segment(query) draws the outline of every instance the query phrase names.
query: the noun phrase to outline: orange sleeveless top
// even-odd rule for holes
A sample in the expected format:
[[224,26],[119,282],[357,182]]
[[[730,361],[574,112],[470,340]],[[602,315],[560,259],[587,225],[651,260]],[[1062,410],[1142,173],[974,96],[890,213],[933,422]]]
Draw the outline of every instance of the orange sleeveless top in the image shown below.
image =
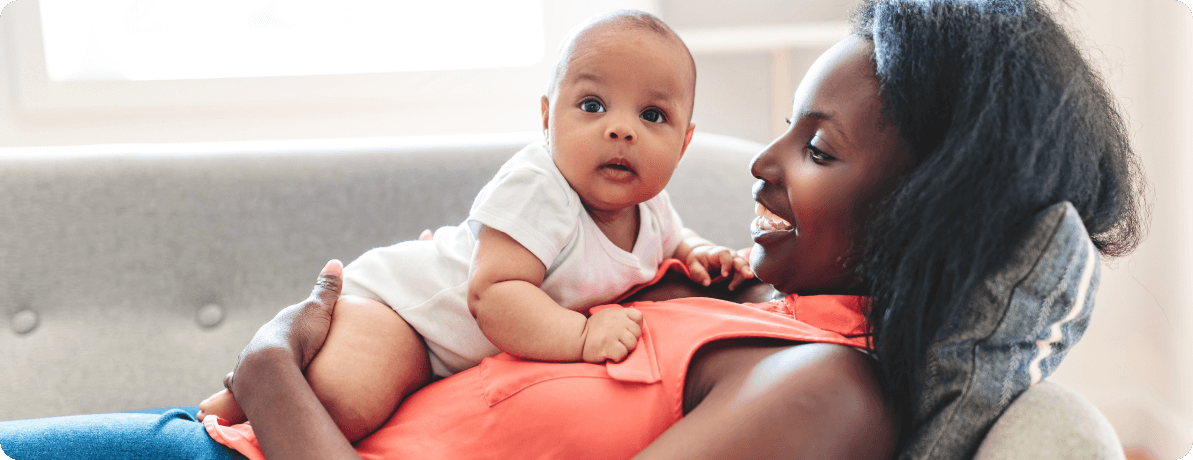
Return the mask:
[[[690,359],[701,346],[717,340],[752,337],[839,344],[859,348],[867,348],[862,298],[850,296],[788,296],[781,300],[758,304],[739,304],[707,298],[687,298],[661,302],[637,302],[629,304],[643,313],[642,332],[635,350],[621,363],[552,363],[521,360],[504,353],[485,359],[476,367],[431,384],[408,397],[383,427],[355,445],[363,459],[470,459],[491,458],[514,459],[615,459],[632,457],[682,417],[684,379]],[[250,425],[221,426],[213,416],[204,421],[211,438],[255,460],[264,459]],[[623,308],[616,304],[598,308]],[[670,265],[660,267],[660,276]]]

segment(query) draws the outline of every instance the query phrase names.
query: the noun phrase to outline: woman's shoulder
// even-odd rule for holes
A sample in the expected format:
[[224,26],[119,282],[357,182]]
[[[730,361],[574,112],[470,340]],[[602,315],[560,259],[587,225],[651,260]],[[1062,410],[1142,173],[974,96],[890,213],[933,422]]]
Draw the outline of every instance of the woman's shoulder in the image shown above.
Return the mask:
[[[659,438],[643,454],[643,458],[652,458],[652,453],[673,453],[695,448],[711,458],[757,457],[778,458],[888,458],[894,447],[896,430],[867,356],[853,348],[834,344],[812,343],[797,344],[753,339],[737,339],[709,343],[692,360],[685,389],[684,418]],[[720,456],[709,448],[724,450]]]

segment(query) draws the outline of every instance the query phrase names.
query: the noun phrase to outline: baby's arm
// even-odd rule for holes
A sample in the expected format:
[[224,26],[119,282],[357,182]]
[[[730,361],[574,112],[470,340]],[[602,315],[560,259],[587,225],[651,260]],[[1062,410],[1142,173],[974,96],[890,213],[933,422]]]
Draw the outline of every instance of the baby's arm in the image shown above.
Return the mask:
[[468,290],[468,306],[485,336],[500,349],[515,356],[536,360],[572,362],[582,360],[587,362],[622,361],[635,346],[640,332],[641,313],[633,308],[603,310],[589,317],[561,306],[540,289],[547,269],[536,256],[505,233],[484,226],[480,232]]
[[682,231],[682,239],[675,252],[673,257],[682,261],[688,266],[690,279],[705,286],[709,286],[714,278],[709,272],[719,268],[721,277],[733,276],[727,288],[732,291],[746,280],[754,277],[748,261],[739,251],[735,251],[727,247],[717,245],[699,236],[691,229],[685,228]]

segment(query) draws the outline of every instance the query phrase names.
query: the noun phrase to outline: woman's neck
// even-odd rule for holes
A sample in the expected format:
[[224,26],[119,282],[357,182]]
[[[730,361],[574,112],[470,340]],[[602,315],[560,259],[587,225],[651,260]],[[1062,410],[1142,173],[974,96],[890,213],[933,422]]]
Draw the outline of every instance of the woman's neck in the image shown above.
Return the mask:
[[641,222],[641,216],[637,205],[613,211],[595,209],[585,204],[585,209],[599,228],[610,241],[626,252],[632,252],[638,235]]

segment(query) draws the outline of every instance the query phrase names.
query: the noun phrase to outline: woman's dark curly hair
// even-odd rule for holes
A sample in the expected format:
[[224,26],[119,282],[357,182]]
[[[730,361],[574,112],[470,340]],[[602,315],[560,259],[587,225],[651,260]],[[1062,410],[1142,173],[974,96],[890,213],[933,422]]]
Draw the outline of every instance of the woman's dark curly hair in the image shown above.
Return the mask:
[[927,342],[943,323],[964,312],[969,296],[984,277],[1002,268],[1014,243],[1022,237],[1036,213],[1053,204],[1068,200],[1076,208],[1097,248],[1107,256],[1121,256],[1133,250],[1142,238],[1144,219],[1143,183],[1138,161],[1129,144],[1126,128],[1105,85],[1083,58],[1081,52],[1044,7],[1032,1],[867,0],[854,13],[854,34],[872,41],[885,121],[897,127],[912,151],[913,163],[900,186],[878,206],[856,255],[860,273],[871,295],[870,325],[878,359],[877,370],[901,433],[900,446],[914,429],[918,375],[925,369]]

